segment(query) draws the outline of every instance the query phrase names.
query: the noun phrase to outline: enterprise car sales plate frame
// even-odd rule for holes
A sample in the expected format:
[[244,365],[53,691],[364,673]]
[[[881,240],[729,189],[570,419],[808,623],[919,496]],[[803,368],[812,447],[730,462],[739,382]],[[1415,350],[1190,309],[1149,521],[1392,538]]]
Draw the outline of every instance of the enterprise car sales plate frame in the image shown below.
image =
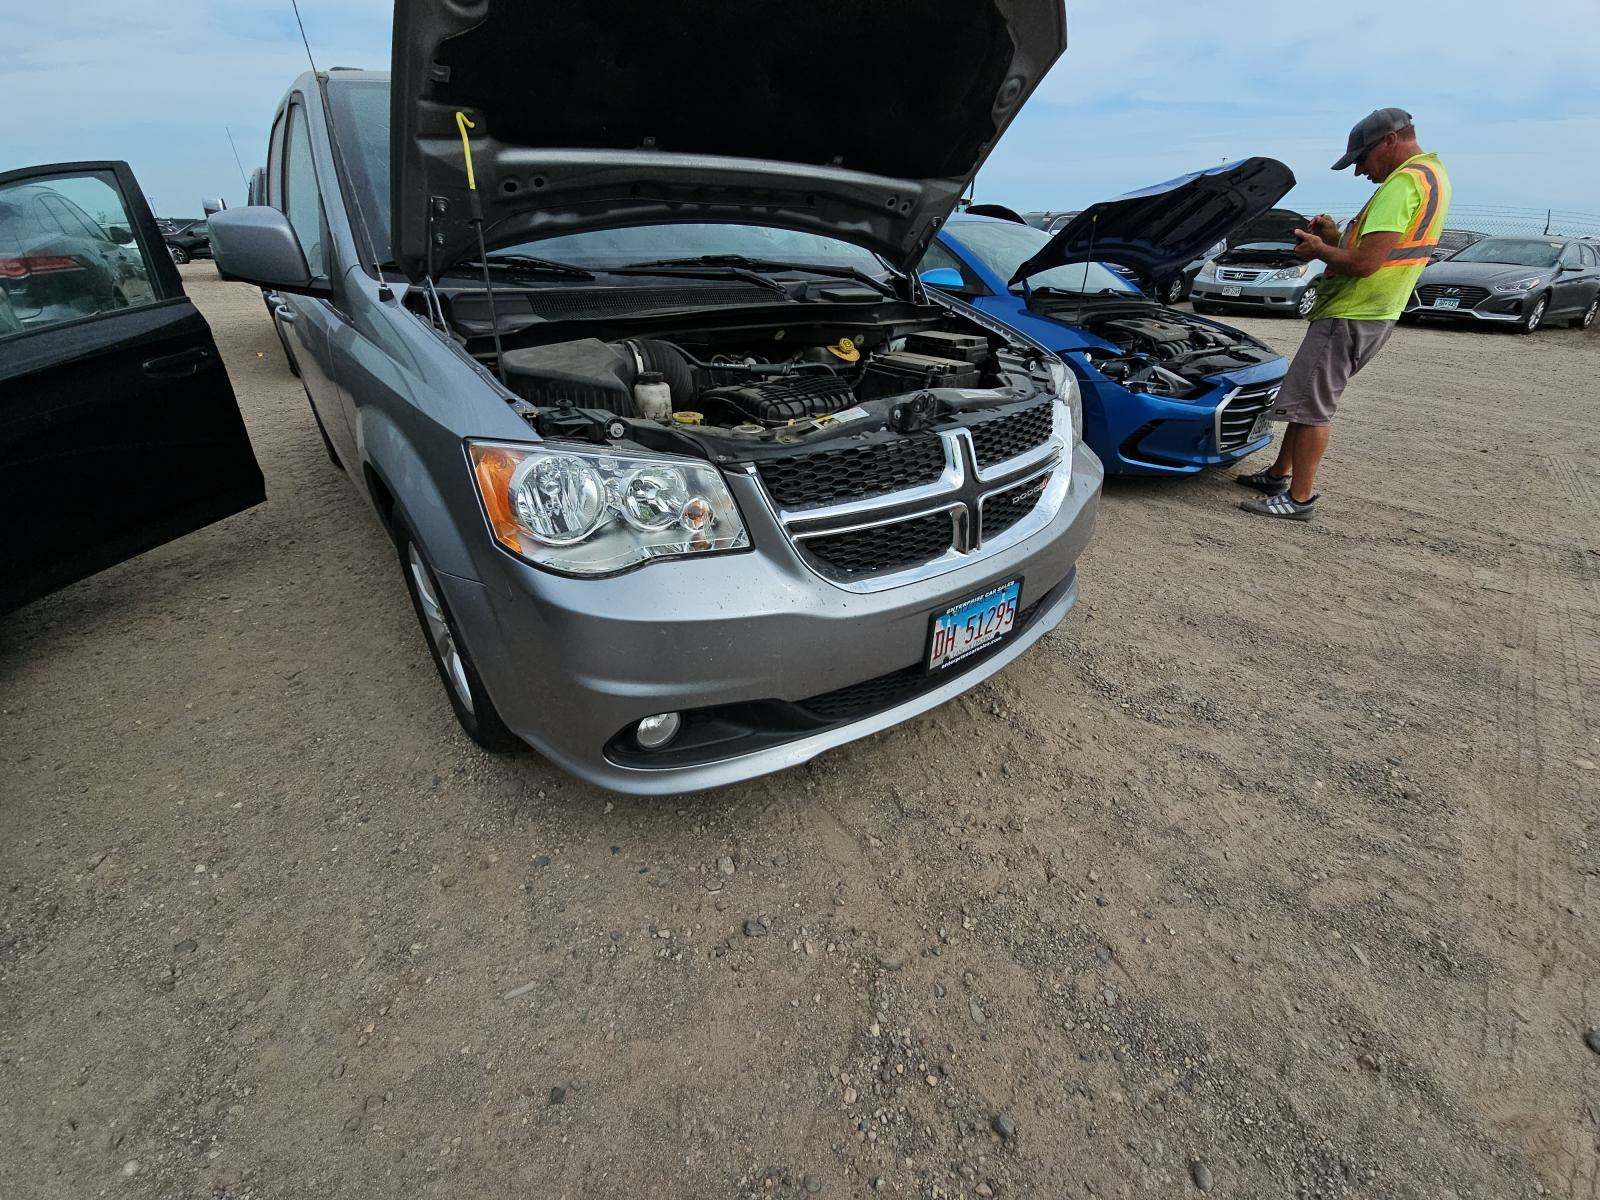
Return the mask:
[[976,596],[960,602],[934,615],[931,620],[927,664],[928,672],[936,672],[964,660],[978,651],[993,645],[1005,637],[1014,629],[1018,612],[1022,579],[1018,577],[995,586]]

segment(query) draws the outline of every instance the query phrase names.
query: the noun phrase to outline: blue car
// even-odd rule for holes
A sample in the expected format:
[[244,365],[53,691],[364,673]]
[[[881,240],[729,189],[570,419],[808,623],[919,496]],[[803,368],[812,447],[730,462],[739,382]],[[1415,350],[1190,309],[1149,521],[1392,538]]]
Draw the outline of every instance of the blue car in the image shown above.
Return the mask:
[[1022,223],[962,213],[951,216],[917,267],[925,284],[1056,352],[1077,376],[1082,392],[1086,440],[1110,473],[1164,476],[1186,475],[1235,462],[1271,443],[1268,410],[1287,368],[1283,356],[1238,329],[1171,308],[1147,297],[1107,263],[1151,280],[1166,277],[1240,225],[1268,209],[1294,184],[1293,174],[1281,162],[1256,158],[1191,175],[1086,209],[1054,235]]

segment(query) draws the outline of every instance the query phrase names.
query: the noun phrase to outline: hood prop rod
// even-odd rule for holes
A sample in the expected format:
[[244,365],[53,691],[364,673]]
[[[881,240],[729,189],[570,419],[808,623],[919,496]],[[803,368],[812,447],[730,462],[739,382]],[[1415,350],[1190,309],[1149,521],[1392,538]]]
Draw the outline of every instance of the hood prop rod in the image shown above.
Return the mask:
[[463,111],[458,110],[455,114],[463,148],[470,203],[469,223],[475,228],[486,299],[488,304],[492,335],[496,358],[496,368],[501,383],[509,389],[491,272],[489,266],[483,229],[484,216],[481,199],[476,184],[473,158],[467,131],[477,126]]

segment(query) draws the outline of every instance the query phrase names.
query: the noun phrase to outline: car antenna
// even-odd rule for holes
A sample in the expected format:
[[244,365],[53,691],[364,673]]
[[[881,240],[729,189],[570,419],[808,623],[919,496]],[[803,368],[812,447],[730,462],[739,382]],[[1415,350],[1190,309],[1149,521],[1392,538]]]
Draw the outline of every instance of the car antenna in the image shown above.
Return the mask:
[[477,189],[472,153],[467,131],[477,126],[463,111],[458,110],[455,114],[463,148],[470,204],[469,223],[473,225],[476,234],[496,356],[497,372],[503,385],[509,386],[504,360],[493,286],[483,231],[483,211],[481,198]]
[[[390,301],[395,296],[383,274],[383,266],[377,256],[370,229],[358,202],[355,206],[352,224],[353,229],[358,226],[364,249],[371,261],[377,280],[377,298],[381,301]],[[334,122],[328,112],[325,94],[323,100],[325,121],[338,172],[344,174],[345,162]],[[290,0],[291,5],[313,75],[320,78],[304,27],[297,0]]]
[[248,201],[249,181],[243,168],[242,163],[229,127],[225,125],[225,134],[227,135],[236,163],[241,175],[241,180],[245,183]]

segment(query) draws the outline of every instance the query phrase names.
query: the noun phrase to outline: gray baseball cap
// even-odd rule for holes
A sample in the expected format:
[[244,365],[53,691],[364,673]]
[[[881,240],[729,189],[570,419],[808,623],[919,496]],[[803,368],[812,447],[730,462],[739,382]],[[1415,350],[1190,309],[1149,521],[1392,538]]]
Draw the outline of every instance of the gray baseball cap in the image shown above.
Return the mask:
[[1388,134],[1411,125],[1413,121],[1412,115],[1400,108],[1390,107],[1375,110],[1355,125],[1350,131],[1345,155],[1333,164],[1332,170],[1341,171],[1351,166]]

